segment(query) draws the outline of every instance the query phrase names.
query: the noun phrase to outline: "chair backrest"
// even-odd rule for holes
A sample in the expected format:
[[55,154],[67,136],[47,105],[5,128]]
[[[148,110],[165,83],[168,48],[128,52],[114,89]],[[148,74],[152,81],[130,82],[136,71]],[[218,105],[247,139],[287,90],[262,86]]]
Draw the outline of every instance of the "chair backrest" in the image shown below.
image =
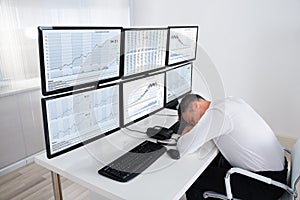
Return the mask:
[[291,181],[291,188],[295,190],[296,188],[296,186],[300,178],[300,138],[299,138],[293,148],[292,152],[292,156],[291,176],[290,175]]

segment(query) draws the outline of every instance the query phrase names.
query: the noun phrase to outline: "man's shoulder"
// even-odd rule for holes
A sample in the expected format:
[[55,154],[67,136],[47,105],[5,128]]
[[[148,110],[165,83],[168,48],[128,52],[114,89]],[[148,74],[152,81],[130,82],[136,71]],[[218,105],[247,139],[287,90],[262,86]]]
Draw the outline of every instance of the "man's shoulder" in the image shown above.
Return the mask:
[[246,102],[241,98],[239,97],[229,96],[222,99],[220,99],[213,101],[212,100],[212,105],[214,106],[223,105],[221,104],[226,104],[230,103],[228,104],[234,103],[245,104]]
[[242,104],[246,103],[243,99],[239,97],[229,96],[230,97],[226,97],[224,100],[226,103],[226,101],[229,102],[240,103],[244,103]]
[[215,110],[215,109],[223,111],[241,108],[246,107],[244,106],[248,107],[248,105],[243,99],[238,97],[228,96],[228,97],[214,101],[212,103],[210,107],[210,110]]

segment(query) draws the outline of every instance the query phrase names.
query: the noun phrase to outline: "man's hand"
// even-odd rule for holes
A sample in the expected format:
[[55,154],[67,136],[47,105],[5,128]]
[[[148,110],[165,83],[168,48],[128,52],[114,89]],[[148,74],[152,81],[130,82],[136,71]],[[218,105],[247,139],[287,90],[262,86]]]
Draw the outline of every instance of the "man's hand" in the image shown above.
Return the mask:
[[189,132],[194,126],[190,125],[187,125],[183,130],[181,135],[183,135]]

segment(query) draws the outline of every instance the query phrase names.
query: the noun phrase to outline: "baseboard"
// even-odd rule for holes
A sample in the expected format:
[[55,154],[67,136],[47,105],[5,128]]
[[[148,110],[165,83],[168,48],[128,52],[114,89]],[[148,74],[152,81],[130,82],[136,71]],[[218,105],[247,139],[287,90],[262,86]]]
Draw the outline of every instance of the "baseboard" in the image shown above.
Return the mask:
[[10,165],[4,168],[0,169],[0,176],[2,176],[13,171],[22,167],[26,165],[26,159],[23,159]]
[[12,164],[1,169],[0,170],[0,177],[13,171],[18,169],[31,163],[34,162],[34,157],[35,157],[39,154],[43,152],[44,150],[35,154],[25,158]]

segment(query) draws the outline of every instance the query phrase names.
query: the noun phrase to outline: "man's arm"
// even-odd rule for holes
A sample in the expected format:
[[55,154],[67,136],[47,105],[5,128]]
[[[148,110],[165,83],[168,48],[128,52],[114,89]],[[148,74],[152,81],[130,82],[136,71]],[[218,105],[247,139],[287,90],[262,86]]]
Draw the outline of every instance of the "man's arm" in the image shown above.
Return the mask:
[[228,133],[232,128],[231,120],[219,109],[210,109],[199,121],[195,126],[188,125],[183,131],[182,134],[177,143],[177,148],[181,155],[195,152],[200,147],[208,141],[212,139]]

